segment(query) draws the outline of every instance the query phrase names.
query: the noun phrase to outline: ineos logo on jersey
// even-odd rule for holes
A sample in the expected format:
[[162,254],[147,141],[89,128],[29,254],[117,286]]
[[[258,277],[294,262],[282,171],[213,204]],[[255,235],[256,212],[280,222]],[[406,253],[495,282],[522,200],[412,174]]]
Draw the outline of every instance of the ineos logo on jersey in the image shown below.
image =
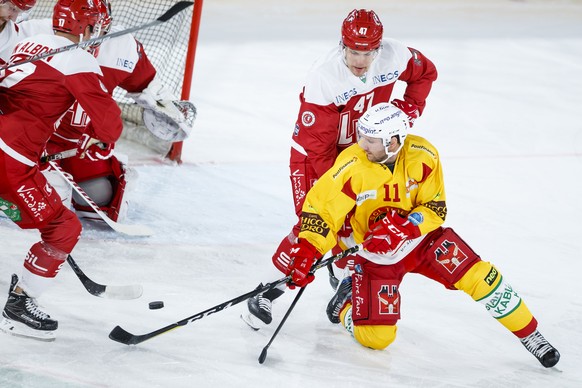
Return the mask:
[[120,68],[125,68],[129,70],[133,70],[135,63],[132,61],[127,59],[121,58],[117,58],[117,66],[122,67]]
[[356,88],[353,88],[349,90],[341,93],[335,97],[336,104],[339,105],[345,104],[350,98],[354,96],[358,93]]
[[399,72],[397,69],[396,71],[384,74],[377,75],[373,76],[373,81],[374,85],[384,83],[389,83],[389,82],[397,80],[399,76]]
[[312,126],[315,122],[315,116],[312,112],[308,111],[307,111],[303,113],[301,119],[303,126],[308,127]]

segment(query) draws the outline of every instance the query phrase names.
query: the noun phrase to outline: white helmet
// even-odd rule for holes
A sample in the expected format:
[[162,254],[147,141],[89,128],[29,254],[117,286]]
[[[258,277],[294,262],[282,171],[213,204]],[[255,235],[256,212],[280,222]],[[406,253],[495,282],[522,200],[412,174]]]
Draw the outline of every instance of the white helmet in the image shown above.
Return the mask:
[[[383,143],[386,151],[387,157],[383,162],[395,155],[399,152],[410,129],[408,116],[400,109],[390,103],[379,103],[367,110],[363,116],[358,120],[357,127],[359,134],[374,138],[378,138],[383,139]],[[388,150],[391,140],[395,135],[400,145],[396,151],[390,152]]]

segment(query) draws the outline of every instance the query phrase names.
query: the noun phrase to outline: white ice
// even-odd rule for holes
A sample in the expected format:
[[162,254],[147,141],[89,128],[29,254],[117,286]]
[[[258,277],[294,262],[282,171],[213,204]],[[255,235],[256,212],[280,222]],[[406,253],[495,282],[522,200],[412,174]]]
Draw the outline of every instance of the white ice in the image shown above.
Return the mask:
[[[58,339],[50,344],[0,334],[0,387],[582,387],[582,240],[580,222],[582,215],[582,2],[578,0],[353,1],[341,0],[222,0],[205,1],[191,98],[200,112],[191,138],[185,143],[182,166],[166,166],[134,152],[131,156],[141,178],[131,196],[130,222],[150,225],[156,232],[151,238],[127,238],[99,225],[85,224],[84,235],[72,254],[80,266],[95,281],[112,285],[143,284],[144,296],[134,301],[117,301],[92,297],[83,288],[69,267],[65,267],[40,302],[59,322]],[[563,356],[556,368],[544,369],[519,341],[465,294],[446,290],[425,278],[409,274],[402,283],[402,315],[396,342],[384,351],[373,351],[357,345],[343,329],[328,322],[324,309],[332,294],[325,269],[308,288],[270,348],[263,366],[256,361],[297,292],[289,292],[274,305],[274,325],[254,333],[239,318],[243,303],[132,347],[108,340],[109,331],[117,324],[139,335],[174,323],[253,289],[261,281],[269,281],[272,252],[294,222],[288,174],[289,141],[298,110],[298,96],[305,74],[316,57],[338,43],[340,22],[353,7],[375,8],[383,21],[386,34],[420,50],[436,63],[439,73],[424,114],[413,129],[439,147],[446,178],[449,215],[447,220],[484,259],[493,261],[526,302],[538,320],[540,330]],[[22,231],[4,217],[0,221],[0,291],[6,294],[11,273],[20,272],[25,251],[39,238],[35,231]],[[162,310],[148,310],[148,301],[164,300]]]

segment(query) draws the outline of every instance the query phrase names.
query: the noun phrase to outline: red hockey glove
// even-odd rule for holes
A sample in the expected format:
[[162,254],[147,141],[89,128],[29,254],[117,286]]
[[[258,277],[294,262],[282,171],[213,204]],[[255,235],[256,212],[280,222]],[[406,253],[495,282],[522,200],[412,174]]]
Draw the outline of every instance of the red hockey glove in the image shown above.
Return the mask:
[[391,210],[386,216],[372,225],[364,237],[364,241],[363,245],[366,250],[373,253],[384,254],[391,253],[399,249],[406,240],[418,237],[421,235],[419,228],[408,219],[399,215],[395,210]]
[[82,159],[86,157],[92,161],[105,160],[109,158],[113,155],[113,144],[105,144],[101,142],[97,139],[93,138],[87,134],[83,134],[79,139],[77,143],[77,155]]
[[319,253],[313,245],[304,239],[298,239],[298,241],[291,249],[291,260],[286,275],[292,275],[292,283],[288,285],[292,290],[295,286],[304,287],[314,280],[314,275],[309,273],[312,266],[316,261]]
[[390,102],[401,110],[408,116],[409,120],[409,124],[412,129],[415,121],[420,115],[418,107],[414,104],[399,99],[395,99]]

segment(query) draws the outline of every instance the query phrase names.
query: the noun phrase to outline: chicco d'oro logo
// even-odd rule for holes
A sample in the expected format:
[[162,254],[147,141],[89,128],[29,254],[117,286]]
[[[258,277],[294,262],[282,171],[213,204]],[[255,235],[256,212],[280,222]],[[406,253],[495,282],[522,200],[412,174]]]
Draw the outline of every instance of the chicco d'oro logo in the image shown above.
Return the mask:
[[315,116],[312,112],[308,111],[307,111],[303,113],[301,119],[303,126],[308,127],[312,126],[315,122]]

